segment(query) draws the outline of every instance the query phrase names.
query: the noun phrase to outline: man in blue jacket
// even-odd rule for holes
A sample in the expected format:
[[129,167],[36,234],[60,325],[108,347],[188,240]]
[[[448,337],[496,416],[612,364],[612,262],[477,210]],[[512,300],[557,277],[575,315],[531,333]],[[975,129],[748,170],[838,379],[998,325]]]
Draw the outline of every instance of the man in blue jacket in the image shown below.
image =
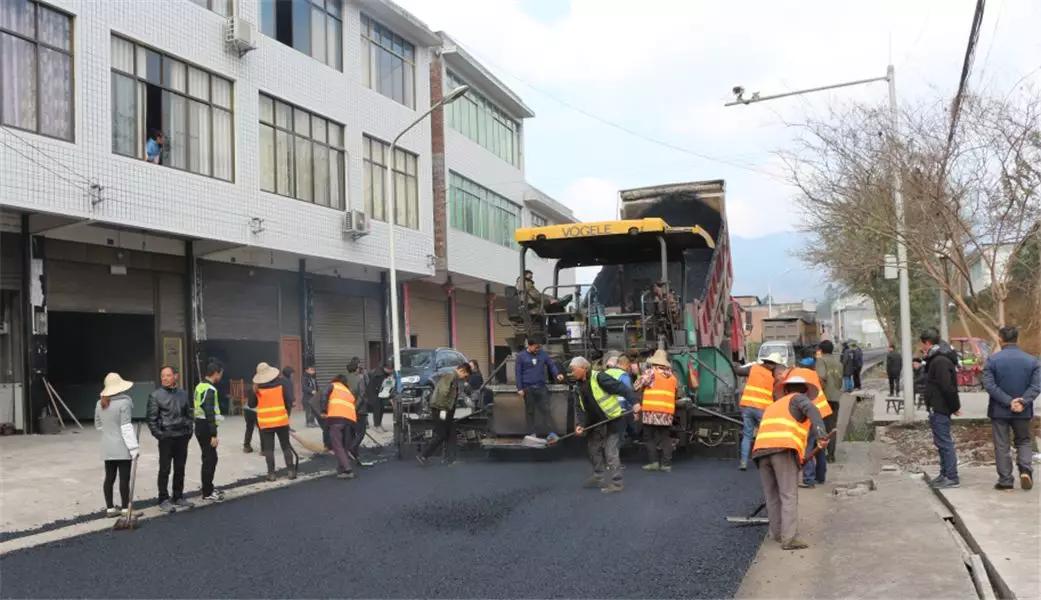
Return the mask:
[[542,348],[544,341],[540,336],[532,336],[528,341],[526,350],[520,352],[516,357],[515,376],[518,395],[524,398],[527,428],[533,436],[551,432],[552,426],[550,411],[550,396],[547,386],[547,371],[557,382],[562,382],[564,377],[553,360]]
[[1002,349],[987,360],[982,376],[983,385],[989,395],[988,416],[991,420],[996,464],[999,479],[994,489],[1005,490],[1014,488],[1009,435],[1010,429],[1017,451],[1017,463],[1022,490],[1032,489],[1030,425],[1034,412],[1034,402],[1041,393],[1041,363],[1033,356],[1018,348],[1018,329],[1013,326],[1004,326],[998,331]]

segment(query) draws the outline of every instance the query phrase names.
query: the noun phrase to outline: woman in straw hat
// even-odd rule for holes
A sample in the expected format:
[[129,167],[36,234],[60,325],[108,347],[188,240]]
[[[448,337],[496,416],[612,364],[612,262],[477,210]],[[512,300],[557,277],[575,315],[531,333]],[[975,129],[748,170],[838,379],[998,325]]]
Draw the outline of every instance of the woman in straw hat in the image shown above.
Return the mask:
[[[133,383],[125,380],[117,373],[106,374],[103,391],[95,409],[95,427],[102,432],[101,445],[101,453],[105,466],[105,478],[103,488],[106,505],[106,515],[111,517],[118,516],[128,508],[131,462],[139,455],[139,444],[131,423],[133,401],[125,392],[132,387]],[[113,488],[118,471],[120,483],[121,510],[115,508],[113,500]]]
[[252,380],[257,398],[257,425],[260,431],[261,449],[267,465],[267,480],[272,481],[276,480],[275,469],[274,448],[276,435],[283,453],[289,479],[295,479],[297,475],[296,456],[290,442],[289,412],[294,401],[292,387],[279,370],[265,362],[257,364],[256,372]]
[[[648,455],[648,463],[642,468],[646,471],[671,472],[671,462],[673,450],[671,431],[674,417],[677,394],[677,380],[672,371],[667,351],[658,349],[649,360],[650,368],[641,379],[642,398],[640,403],[634,408],[636,412],[641,414],[644,442]],[[660,460],[658,449],[659,445],[661,449]]]

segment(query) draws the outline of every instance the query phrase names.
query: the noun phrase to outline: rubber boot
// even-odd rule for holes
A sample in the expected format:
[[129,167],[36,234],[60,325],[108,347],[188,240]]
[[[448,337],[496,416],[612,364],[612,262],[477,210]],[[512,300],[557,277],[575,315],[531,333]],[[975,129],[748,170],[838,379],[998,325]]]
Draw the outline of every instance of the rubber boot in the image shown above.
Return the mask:
[[277,477],[275,473],[275,462],[273,454],[273,451],[267,451],[263,453],[267,468],[267,481],[275,481]]

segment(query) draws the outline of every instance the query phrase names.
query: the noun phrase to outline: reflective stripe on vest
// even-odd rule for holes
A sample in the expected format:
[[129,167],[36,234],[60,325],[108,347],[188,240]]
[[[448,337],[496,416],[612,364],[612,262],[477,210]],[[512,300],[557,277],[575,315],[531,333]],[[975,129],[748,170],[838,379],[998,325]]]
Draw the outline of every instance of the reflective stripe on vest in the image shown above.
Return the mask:
[[774,375],[772,371],[761,365],[753,365],[751,369],[739,403],[740,407],[754,408],[762,410],[774,403],[773,395]]
[[[193,415],[195,419],[205,419],[205,412],[203,406],[203,400],[206,394],[209,390],[213,390],[214,398],[214,412],[215,416],[221,415],[217,394],[217,390],[212,384],[207,381],[203,381],[197,385],[194,392]],[[218,425],[220,420],[216,419]]]
[[675,408],[677,388],[677,380],[674,376],[665,377],[661,371],[656,371],[651,386],[644,389],[641,406],[643,411],[672,415],[675,415]]
[[625,371],[621,369],[616,367],[612,367],[603,371],[608,375],[615,379],[620,381],[621,376],[625,374]]
[[[597,380],[599,373],[598,371],[590,371],[590,384],[592,393],[599,406],[607,418],[612,419],[621,415],[623,411],[619,402],[617,396],[607,394],[600,386]],[[583,410],[585,409],[581,394],[579,394],[580,403],[582,403]]]
[[753,448],[753,452],[765,449],[790,449],[798,453],[800,464],[804,459],[810,426],[810,422],[808,418],[800,422],[793,418],[789,410],[790,401],[796,394],[789,394],[778,400],[765,409],[758,431]]
[[818,374],[816,370],[802,367],[798,367],[791,370],[790,374],[804,377],[808,381],[817,387],[818,393],[816,397],[811,399],[814,405],[820,413],[822,418],[826,418],[834,413],[830,407]]
[[356,404],[356,400],[352,392],[344,385],[335,381],[332,385],[332,391],[329,397],[327,415],[330,418],[345,418],[353,422],[357,422]]
[[282,385],[268,388],[257,388],[257,424],[260,429],[266,429],[289,426],[289,416],[285,406]]

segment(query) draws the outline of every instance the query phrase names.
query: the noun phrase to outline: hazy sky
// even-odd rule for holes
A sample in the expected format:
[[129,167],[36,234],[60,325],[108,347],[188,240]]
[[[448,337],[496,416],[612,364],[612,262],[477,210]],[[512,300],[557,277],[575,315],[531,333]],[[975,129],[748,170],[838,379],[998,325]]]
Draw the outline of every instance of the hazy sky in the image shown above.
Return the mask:
[[[884,75],[888,61],[895,63],[900,101],[952,96],[956,87],[975,3],[971,0],[799,1],[531,0],[396,0],[435,30],[445,30],[523,98],[537,116],[525,122],[527,177],[533,184],[570,206],[580,220],[614,218],[617,189],[667,182],[724,178],[726,182],[731,235],[754,238],[791,230],[799,220],[791,188],[781,181],[776,151],[789,147],[796,132],[784,124],[823,114],[829,103],[851,100],[886,102],[885,82],[843,90],[724,109],[734,84],[766,94]],[[1041,0],[994,0],[988,1],[970,88],[1004,94],[1016,85],[1041,87]],[[680,148],[668,148],[625,132],[621,127]],[[783,268],[802,269],[793,258]]]

